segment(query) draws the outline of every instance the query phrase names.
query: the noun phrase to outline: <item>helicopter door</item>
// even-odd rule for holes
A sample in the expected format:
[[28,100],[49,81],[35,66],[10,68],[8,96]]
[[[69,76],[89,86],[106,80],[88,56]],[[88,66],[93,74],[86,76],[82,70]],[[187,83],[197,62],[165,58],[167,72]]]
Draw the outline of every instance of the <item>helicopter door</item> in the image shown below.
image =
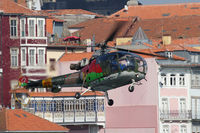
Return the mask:
[[118,55],[116,54],[112,54],[114,55],[111,55],[108,59],[110,63],[109,62],[110,66],[111,73],[115,73],[119,72],[119,66],[118,59]]

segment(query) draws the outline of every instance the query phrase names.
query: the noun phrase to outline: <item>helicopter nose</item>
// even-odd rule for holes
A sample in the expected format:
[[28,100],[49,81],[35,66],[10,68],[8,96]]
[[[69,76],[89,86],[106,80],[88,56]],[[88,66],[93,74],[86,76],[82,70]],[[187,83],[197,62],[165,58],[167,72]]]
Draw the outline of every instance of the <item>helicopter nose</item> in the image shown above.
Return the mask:
[[136,74],[135,78],[136,76],[136,81],[139,81],[145,78],[145,75],[141,73],[140,73]]

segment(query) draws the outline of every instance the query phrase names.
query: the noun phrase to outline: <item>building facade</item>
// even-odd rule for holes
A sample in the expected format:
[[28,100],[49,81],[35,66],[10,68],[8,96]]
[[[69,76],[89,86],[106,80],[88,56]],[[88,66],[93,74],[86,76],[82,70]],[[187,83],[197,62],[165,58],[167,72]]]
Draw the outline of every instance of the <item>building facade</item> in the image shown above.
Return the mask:
[[[1,104],[6,106],[10,105],[10,96],[9,91],[14,88],[18,84],[18,80],[21,75],[27,76],[31,79],[38,79],[46,77],[46,51],[47,41],[45,24],[46,22],[46,18],[40,14],[32,11],[9,0],[4,0],[0,2],[1,6],[0,10],[4,11],[1,17],[1,34],[2,32],[0,40],[2,51],[1,66],[3,70],[1,79],[3,83],[1,86]],[[14,6],[16,10],[12,10]]]

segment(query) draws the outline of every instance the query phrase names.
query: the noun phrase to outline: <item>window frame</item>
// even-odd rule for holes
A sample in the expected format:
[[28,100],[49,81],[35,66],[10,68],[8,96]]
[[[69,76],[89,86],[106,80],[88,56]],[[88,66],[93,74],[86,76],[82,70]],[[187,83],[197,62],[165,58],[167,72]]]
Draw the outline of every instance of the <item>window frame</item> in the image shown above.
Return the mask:
[[[45,55],[46,57],[46,49],[44,48],[37,48],[37,64],[41,66],[42,66],[46,64]],[[43,60],[41,64],[40,59],[41,54],[40,56],[40,50],[43,50],[43,55],[42,59],[43,57],[42,61]]]
[[[28,65],[31,66],[35,66],[36,64],[36,48],[28,48]],[[32,60],[34,60],[33,64],[31,64],[30,59],[30,51],[33,50],[34,50],[34,56],[33,54],[34,59]]]
[[[28,36],[31,37],[36,37],[36,22],[35,18],[28,18]],[[31,30],[30,21],[33,21],[34,22],[33,27],[33,32],[31,32],[29,31]],[[33,36],[32,34],[33,33]]]
[[[39,18],[37,20],[37,37],[45,37],[45,19]],[[41,28],[39,24],[40,20],[41,21],[43,22],[42,27],[42,34],[40,34],[40,29],[41,31],[40,27]]]
[[[14,17],[10,17],[9,21],[10,29],[10,38],[15,39],[13,38],[18,38],[18,18]],[[15,24],[16,28],[14,31],[16,32],[16,35],[11,35],[13,34],[12,31],[12,25],[11,25],[13,20],[17,21],[16,22],[16,26]]]
[[[27,64],[26,65],[27,61],[27,49],[24,47],[22,47],[21,50],[21,66],[26,66]],[[23,61],[23,50],[25,51],[24,55],[25,53],[24,57],[25,59]]]
[[[20,35],[21,37],[25,37],[26,35],[26,19],[25,18],[21,18],[20,21]],[[22,21],[24,21],[24,24],[22,26]],[[24,36],[23,34],[24,31]]]
[[[11,48],[10,51],[10,66],[11,68],[15,68],[19,67],[19,49],[17,48]],[[13,65],[13,62],[15,62],[11,59],[14,59],[11,57],[16,56],[16,65]],[[12,54],[12,50],[16,50],[16,54]]]

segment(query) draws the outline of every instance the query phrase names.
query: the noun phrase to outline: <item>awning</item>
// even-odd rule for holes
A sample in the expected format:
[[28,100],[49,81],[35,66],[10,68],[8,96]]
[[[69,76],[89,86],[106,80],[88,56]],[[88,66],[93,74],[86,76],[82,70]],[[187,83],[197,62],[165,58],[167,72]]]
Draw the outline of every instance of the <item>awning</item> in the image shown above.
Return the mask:
[[71,41],[80,40],[80,37],[74,36],[69,36],[65,38],[64,37],[63,41]]

